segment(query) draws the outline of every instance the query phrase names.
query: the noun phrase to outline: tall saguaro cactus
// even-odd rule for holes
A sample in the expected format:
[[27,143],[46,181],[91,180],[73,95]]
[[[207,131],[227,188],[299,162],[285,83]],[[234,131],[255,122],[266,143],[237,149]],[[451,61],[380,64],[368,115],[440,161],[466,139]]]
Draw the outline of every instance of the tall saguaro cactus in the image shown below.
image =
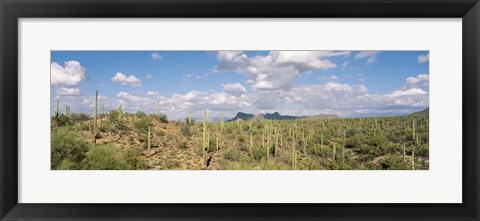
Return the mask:
[[97,133],[98,132],[97,129],[98,129],[97,126],[97,108],[98,94],[98,90],[96,90],[95,100],[94,107],[94,119],[93,128],[93,132],[94,138],[93,136],[94,145],[96,145]]
[[206,138],[206,110],[204,111],[203,126],[203,150],[202,148],[203,157],[205,165],[206,165],[206,141],[207,143]]
[[60,114],[59,111],[59,100],[57,97],[56,102],[56,110],[55,117],[58,118]]
[[151,131],[151,127],[149,124],[147,135],[147,156],[150,156],[152,143],[152,139],[153,137]]
[[412,132],[412,137],[414,141],[415,139],[415,133],[416,135],[415,128],[415,117],[413,120],[413,124],[412,129],[413,127]]
[[411,170],[415,170],[414,156],[415,154],[415,146],[412,146],[411,163],[410,161]]
[[123,116],[122,105],[121,103],[118,109],[118,121],[121,122],[119,121],[123,120]]

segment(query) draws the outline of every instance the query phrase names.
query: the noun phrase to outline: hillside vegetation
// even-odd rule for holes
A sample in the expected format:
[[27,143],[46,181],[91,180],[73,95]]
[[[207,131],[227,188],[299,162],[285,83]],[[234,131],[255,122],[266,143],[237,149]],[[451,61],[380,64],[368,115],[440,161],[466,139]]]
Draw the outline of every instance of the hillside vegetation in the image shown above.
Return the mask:
[[183,121],[168,121],[167,116],[160,113],[148,115],[144,112],[124,113],[121,108],[100,114],[95,118],[82,113],[67,113],[59,113],[51,118],[51,168],[55,170],[169,170],[173,169],[190,170],[206,169],[211,170],[395,170],[425,170],[429,168],[429,114],[390,117],[342,119],[328,119],[302,118],[287,120],[237,120],[229,122],[196,122],[189,116]]

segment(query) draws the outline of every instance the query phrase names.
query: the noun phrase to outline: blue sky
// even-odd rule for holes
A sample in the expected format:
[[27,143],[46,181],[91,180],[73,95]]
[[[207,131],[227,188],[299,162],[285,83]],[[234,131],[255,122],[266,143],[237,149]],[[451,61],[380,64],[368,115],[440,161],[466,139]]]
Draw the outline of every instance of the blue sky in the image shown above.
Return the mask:
[[93,100],[96,88],[100,92],[99,105],[105,105],[105,110],[116,109],[121,104],[125,111],[132,112],[139,110],[149,113],[155,113],[159,101],[161,111],[173,120],[183,118],[191,113],[199,119],[206,108],[213,119],[223,114],[227,118],[232,117],[239,111],[256,114],[278,111],[282,114],[297,115],[311,115],[325,113],[336,113],[343,117],[385,116],[406,114],[426,108],[429,104],[429,51],[423,51],[51,51],[51,113],[55,112],[55,99],[60,99],[60,106],[70,105],[73,112],[93,112]]

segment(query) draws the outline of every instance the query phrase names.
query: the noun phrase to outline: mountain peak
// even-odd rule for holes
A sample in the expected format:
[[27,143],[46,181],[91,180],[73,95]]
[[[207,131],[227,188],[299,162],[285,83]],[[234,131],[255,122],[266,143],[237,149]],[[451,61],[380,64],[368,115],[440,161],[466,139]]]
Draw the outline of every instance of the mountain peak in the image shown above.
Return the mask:
[[236,116],[228,121],[243,120],[261,120],[265,119],[272,120],[290,120],[302,118],[320,119],[339,118],[339,116],[335,114],[323,114],[308,116],[296,116],[282,115],[278,112],[261,114],[256,115],[240,112],[238,112]]

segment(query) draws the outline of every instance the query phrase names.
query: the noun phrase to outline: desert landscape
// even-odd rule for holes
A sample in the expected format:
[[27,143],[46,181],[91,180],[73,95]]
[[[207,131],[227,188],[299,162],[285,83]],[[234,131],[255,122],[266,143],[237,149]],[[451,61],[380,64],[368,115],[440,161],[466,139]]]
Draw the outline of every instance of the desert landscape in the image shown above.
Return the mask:
[[120,108],[100,114],[92,119],[86,113],[60,113],[52,118],[52,169],[123,170],[127,169],[154,170],[199,170],[203,169],[218,170],[327,170],[355,169],[360,170],[385,170],[428,169],[429,144],[428,109],[405,116],[369,118],[352,118],[342,119],[335,115],[323,115],[303,117],[283,116],[277,113],[256,116],[240,113],[232,120],[216,122],[197,121],[187,116],[184,121],[168,121],[167,116],[161,113],[147,115],[145,112],[125,113]]
[[[51,67],[51,170],[429,170],[428,52],[322,51],[200,51],[140,52],[53,51]],[[115,72],[120,69],[132,73],[142,71],[145,76]]]

